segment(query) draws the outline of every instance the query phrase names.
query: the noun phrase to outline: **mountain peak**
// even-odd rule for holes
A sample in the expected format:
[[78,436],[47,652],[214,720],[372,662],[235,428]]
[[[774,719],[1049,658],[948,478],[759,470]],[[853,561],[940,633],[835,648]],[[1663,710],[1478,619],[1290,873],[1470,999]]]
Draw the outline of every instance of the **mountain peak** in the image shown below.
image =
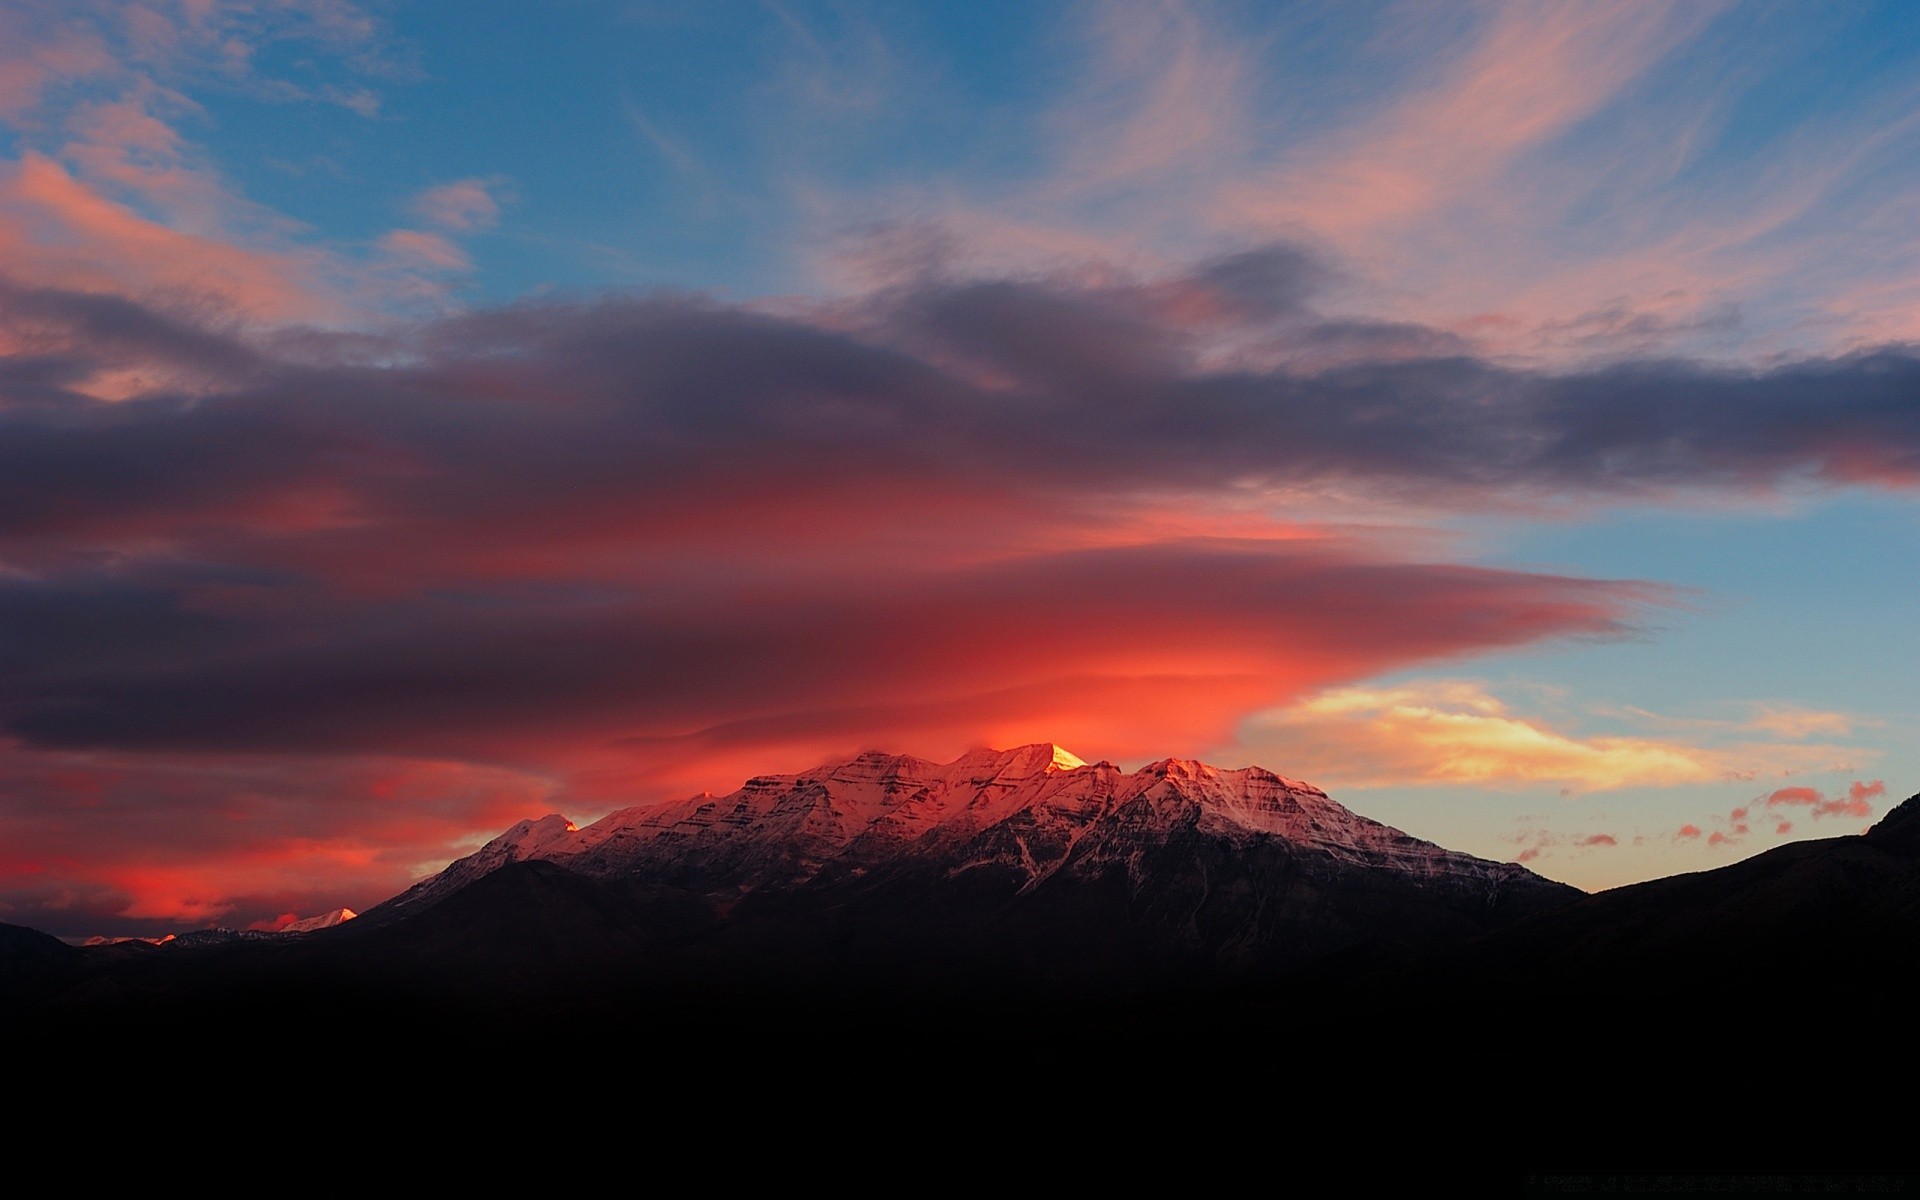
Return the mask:
[[340,907],[318,916],[294,921],[281,928],[278,932],[285,933],[305,933],[334,927],[357,917],[357,913],[350,908]]
[[1088,765],[1085,761],[1064,748],[1052,743],[1044,743],[1043,747],[1049,751],[1052,765],[1062,770],[1073,770]]
[[977,776],[984,772],[998,778],[1023,778],[1059,771],[1070,771],[1087,765],[1083,760],[1053,742],[1030,743],[1004,751],[980,746],[944,767],[949,774]]
[[577,831],[577,826],[562,814],[552,813],[538,819],[529,819],[518,822],[489,843],[489,848],[516,849],[529,851],[541,849]]

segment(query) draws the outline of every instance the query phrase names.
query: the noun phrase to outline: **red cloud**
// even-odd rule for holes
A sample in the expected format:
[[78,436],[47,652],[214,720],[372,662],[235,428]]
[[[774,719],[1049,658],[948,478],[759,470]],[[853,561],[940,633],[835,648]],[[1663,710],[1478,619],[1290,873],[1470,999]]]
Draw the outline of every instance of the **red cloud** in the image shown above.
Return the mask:
[[1790,833],[1793,827],[1792,822],[1785,820],[1781,820],[1776,826],[1776,835],[1784,835]]
[[1817,819],[1829,815],[1841,815],[1855,817],[1865,817],[1871,814],[1871,805],[1864,800],[1850,797],[1840,797],[1817,804],[1811,810],[1811,815]]
[[1675,840],[1688,839],[1699,839],[1702,835],[1702,830],[1697,826],[1689,823],[1682,826],[1674,836]]
[[1811,787],[1795,786],[1776,790],[1765,799],[1768,806],[1794,805],[1812,805],[1824,799],[1824,793]]
[[1618,841],[1613,835],[1598,833],[1587,836],[1577,844],[1584,846],[1618,846]]
[[449,762],[274,756],[201,756],[37,751],[16,746],[0,752],[0,889],[0,918],[71,937],[115,929],[153,936],[211,923],[245,927],[289,913],[316,913],[342,906],[358,908],[390,896],[424,868],[437,867],[458,853],[474,830],[496,830],[527,814],[560,806],[552,781],[535,774]]
[[1875,780],[1871,782],[1853,781],[1845,795],[1828,798],[1822,790],[1802,786],[1778,789],[1767,797],[1768,806],[1808,806],[1813,817],[1820,818],[1830,815],[1840,815],[1858,818],[1871,815],[1870,797],[1885,795],[1884,781]]

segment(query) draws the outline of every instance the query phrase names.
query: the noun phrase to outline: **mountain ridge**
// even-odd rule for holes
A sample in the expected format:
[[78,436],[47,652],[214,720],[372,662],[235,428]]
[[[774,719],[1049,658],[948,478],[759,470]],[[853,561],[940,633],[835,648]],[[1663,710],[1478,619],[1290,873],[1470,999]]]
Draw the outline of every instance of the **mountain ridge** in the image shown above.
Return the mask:
[[1318,788],[1258,766],[1224,769],[1191,759],[1165,758],[1128,773],[1108,762],[1088,763],[1053,743],[1034,743],[1007,750],[974,749],[947,763],[873,751],[792,774],[755,776],[724,797],[703,793],[680,802],[625,808],[581,828],[559,813],[518,822],[475,852],[365,914],[377,921],[428,904],[508,863],[540,858],[594,878],[646,873],[730,903],[768,886],[787,889],[864,875],[919,855],[958,854],[955,872],[978,866],[1015,866],[1027,875],[1020,891],[1029,891],[1068,864],[1081,840],[1102,827],[1132,822],[1137,838],[1168,831],[1185,820],[1229,842],[1276,838],[1345,865],[1376,867],[1420,878],[1478,879],[1495,892],[1507,883],[1552,883],[1516,863],[1501,863],[1446,849],[1350,811]]
[[[384,927],[407,924],[463,895],[468,920],[509,895],[526,896],[554,921],[553,944],[582,942],[558,914],[576,909],[587,923],[628,912],[634,928],[603,938],[647,941],[677,969],[694,960],[764,977],[787,970],[809,975],[1175,979],[1284,972],[1321,956],[1364,945],[1443,945],[1579,899],[1583,893],[1521,867],[1452,851],[1354,813],[1313,786],[1257,766],[1227,769],[1170,757],[1129,772],[1107,762],[1087,763],[1050,742],[1005,750],[975,749],[947,763],[872,751],[793,774],[753,776],[730,794],[620,810],[581,828],[559,813],[519,821],[483,847],[361,916],[354,938],[374,945]],[[697,930],[690,942],[662,949],[654,930]],[[525,929],[526,914],[502,910],[493,917],[501,928]],[[473,892],[477,884],[511,869],[517,883]],[[541,863],[568,876],[523,871]]]

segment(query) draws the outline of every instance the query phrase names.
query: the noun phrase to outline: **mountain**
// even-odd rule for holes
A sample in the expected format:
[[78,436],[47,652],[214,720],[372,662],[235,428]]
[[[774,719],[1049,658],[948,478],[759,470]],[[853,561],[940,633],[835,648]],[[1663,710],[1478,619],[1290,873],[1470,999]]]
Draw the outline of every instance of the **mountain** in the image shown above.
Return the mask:
[[[947,764],[874,752],[798,774],[758,776],[730,795],[622,810],[581,829],[557,814],[517,824],[476,852],[365,915],[368,932],[424,913],[490,876],[521,864],[545,863],[590,882],[665,889],[677,907],[694,897],[713,915],[705,959],[785,971],[986,969],[1041,976],[1275,971],[1360,945],[1440,945],[1567,903],[1582,894],[1517,866],[1454,852],[1357,815],[1312,786],[1254,767],[1231,771],[1171,758],[1129,773],[1043,743],[1005,751],[977,750]],[[671,927],[690,927],[680,911]]]
[[1507,1006],[1522,998],[1549,1008],[1607,1009],[1614,1024],[1650,1013],[1707,1020],[1718,1030],[1766,1041],[1795,1020],[1824,1021],[1903,1007],[1912,990],[1907,972],[1920,945],[1920,795],[1894,808],[1863,835],[1793,842],[1723,867],[1610,889],[1384,974],[1350,981],[1353,992],[1384,1002],[1410,991],[1451,997],[1464,1009],[1497,994]]
[[296,920],[280,928],[277,932],[285,934],[311,933],[318,930],[332,928],[357,917],[353,909],[342,907],[314,917]]
[[17,1048],[61,1063],[37,1074],[87,1092],[180,1062],[265,1089],[287,1079],[395,1079],[396,1114],[446,1104],[572,1103],[616,1085],[636,1096],[607,1110],[625,1124],[638,1112],[691,1112],[738,1154],[742,1108],[806,1140],[877,1128],[934,1137],[980,1125],[1043,1131],[1129,1171],[1157,1146],[1182,1165],[1227,1151],[1327,1156],[1371,1178],[1376,1157],[1432,1174],[1469,1160],[1520,1170],[1580,1171],[1899,1170],[1911,1139],[1906,1108],[1882,1099],[1920,1068],[1907,1014],[1907,965],[1920,945],[1920,796],[1898,807],[1865,835],[1788,844],[1730,866],[1585,896],[1510,865],[1457,854],[1353,814],[1312,787],[1255,768],[1227,771],[1172,759],[1129,773],[1042,746],[971,754],[948,764],[877,754],[576,828],[559,816],[523,822],[447,870],[353,920],[295,937],[216,938],[78,949],[31,931],[0,925],[0,1005]]
[[84,953],[49,935],[24,927],[0,923],[0,1011],[10,1002],[38,994],[39,990],[64,980],[78,972]]

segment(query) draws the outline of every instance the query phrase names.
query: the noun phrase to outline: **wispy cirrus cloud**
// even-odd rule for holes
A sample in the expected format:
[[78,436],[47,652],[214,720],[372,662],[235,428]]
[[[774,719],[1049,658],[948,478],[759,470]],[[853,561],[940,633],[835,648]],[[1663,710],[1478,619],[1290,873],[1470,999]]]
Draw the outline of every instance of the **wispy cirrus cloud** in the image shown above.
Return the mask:
[[1518,156],[1591,115],[1652,64],[1697,33],[1714,13],[1712,5],[1505,4],[1492,7],[1484,26],[1468,36],[1465,51],[1443,67],[1441,80],[1396,97],[1383,112],[1299,151],[1260,178],[1235,182],[1224,190],[1223,203],[1233,216],[1275,233],[1308,230],[1364,253],[1371,249],[1363,239],[1427,219],[1496,185]]
[[1589,833],[1559,833],[1544,829],[1527,829],[1512,836],[1511,843],[1519,847],[1513,861],[1523,863],[1535,862],[1558,851],[1571,850],[1577,852],[1609,849],[1619,846],[1619,839],[1613,834],[1601,832]]
[[1097,271],[1103,263],[1159,270],[1227,244],[1281,238],[1313,247],[1338,273],[1337,313],[1351,309],[1448,333],[1501,360],[1565,366],[1680,353],[1721,359],[1842,352],[1915,337],[1910,189],[1886,186],[1920,141],[1907,89],[1889,73],[1858,85],[1867,95],[1850,104],[1809,104],[1801,123],[1752,123],[1769,95],[1817,76],[1822,41],[1865,34],[1875,15],[1767,39],[1728,4],[1498,4],[1447,10],[1395,6],[1241,12],[1199,3],[1070,10],[1060,24],[1061,82],[1027,132],[1033,154],[1024,172],[915,178],[875,190],[810,177],[803,192],[823,231],[917,228],[947,242],[946,261],[990,275],[1032,266]]
[[[443,298],[435,273],[464,269],[464,254],[439,234],[400,230],[401,243],[367,249],[328,238],[245,197],[184,130],[206,117],[189,93],[202,89],[248,94],[265,103],[332,103],[369,116],[380,108],[377,93],[351,80],[404,78],[409,73],[386,59],[379,23],[345,0],[306,0],[266,6],[218,1],[211,3],[15,5],[0,20],[0,72],[0,122],[11,127],[15,156],[0,163],[0,249],[12,282],[123,296],[262,325],[312,321],[341,325],[369,320],[382,311]],[[485,193],[440,196],[439,208],[478,227],[493,215],[478,208]],[[316,53],[262,66],[262,50],[298,45]]]

